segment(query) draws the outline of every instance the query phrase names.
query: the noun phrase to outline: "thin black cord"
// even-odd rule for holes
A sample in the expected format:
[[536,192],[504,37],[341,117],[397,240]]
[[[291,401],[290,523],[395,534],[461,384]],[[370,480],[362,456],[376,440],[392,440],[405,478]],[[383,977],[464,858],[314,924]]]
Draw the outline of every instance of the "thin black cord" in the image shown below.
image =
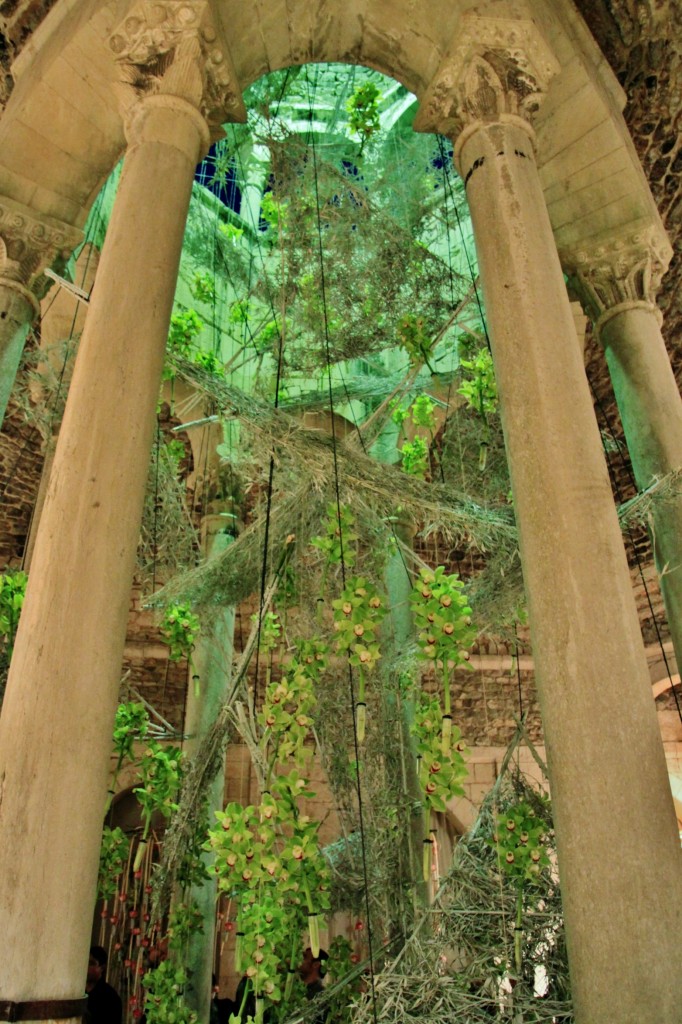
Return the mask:
[[476,277],[465,240],[462,224],[454,194],[448,166],[449,158],[445,151],[443,136],[438,136],[438,143],[446,181],[446,190],[449,190],[461,240],[471,280],[488,350],[491,351],[490,340]]

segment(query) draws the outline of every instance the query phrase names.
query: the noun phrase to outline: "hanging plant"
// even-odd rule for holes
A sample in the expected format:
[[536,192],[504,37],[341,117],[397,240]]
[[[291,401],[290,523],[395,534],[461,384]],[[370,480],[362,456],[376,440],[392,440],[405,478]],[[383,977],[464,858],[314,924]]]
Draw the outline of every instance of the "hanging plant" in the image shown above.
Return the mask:
[[209,832],[206,848],[213,850],[218,887],[238,903],[236,968],[250,979],[256,999],[266,998],[276,1003],[283,997],[277,978],[283,949],[288,949],[294,935],[294,945],[298,945],[302,925],[307,916],[312,948],[319,949],[319,915],[329,909],[329,869],[321,853],[317,835],[320,824],[299,813],[299,801],[313,796],[306,779],[294,769],[286,775],[277,776],[258,807],[229,803],[224,812],[216,812],[218,826]]
[[425,479],[428,467],[428,455],[429,451],[427,443],[422,437],[415,437],[412,442],[405,442],[400,450],[401,454],[401,467],[404,472],[421,479]]
[[550,863],[546,850],[547,837],[544,823],[539,820],[533,807],[523,800],[514,806],[507,808],[504,816],[496,817],[496,830],[490,842],[497,852],[498,866],[508,877],[514,878],[521,882],[536,881],[542,869],[548,867]]
[[[146,973],[142,983],[146,990],[144,1001],[144,1013],[148,1024],[196,1024],[198,1018],[195,1012],[190,1009],[184,999],[184,992],[189,980],[187,969],[169,959],[159,963],[155,969]],[[137,1016],[142,1016],[138,1011]]]
[[200,629],[200,623],[198,617],[192,613],[190,605],[186,603],[172,604],[166,609],[160,627],[160,631],[170,649],[169,657],[171,661],[176,662],[186,659],[190,660]]
[[100,854],[100,861],[98,877],[98,898],[106,901],[116,896],[119,889],[120,877],[124,871],[128,862],[130,850],[130,841],[120,827],[112,828],[105,826],[103,830]]
[[104,813],[107,814],[116,791],[119,774],[124,762],[133,758],[134,746],[135,742],[145,738],[149,727],[149,717],[146,707],[138,702],[121,703],[117,708],[113,736],[113,753],[117,759],[109,789]]
[[380,123],[379,104],[381,100],[381,94],[377,86],[371,82],[366,82],[357,87],[346,103],[346,110],[349,116],[349,130],[361,139],[360,154],[364,146],[374,135],[380,131]]
[[213,276],[207,272],[195,271],[190,287],[193,297],[199,302],[209,305],[213,305],[216,299],[215,280]]
[[261,744],[267,751],[269,746],[273,748],[269,761],[271,770],[276,762],[285,763],[291,758],[297,766],[302,766],[313,753],[313,747],[306,744],[313,721],[311,715],[316,703],[311,676],[294,660],[285,665],[281,679],[268,685],[262,710],[257,718],[264,731]]
[[134,862],[134,870],[139,871],[143,858],[154,812],[159,812],[167,819],[178,807],[177,803],[182,777],[182,763],[184,755],[180,749],[171,747],[164,749],[157,741],[152,741],[145,751],[140,763],[140,785],[134,789],[140,807],[144,828]]
[[323,552],[327,566],[341,565],[342,561],[346,568],[351,568],[355,563],[358,535],[355,529],[355,518],[349,506],[342,504],[338,506],[334,503],[330,503],[327,507],[327,517],[325,525],[325,534],[313,537],[310,542],[312,546]]
[[432,434],[435,428],[435,418],[434,413],[435,407],[435,403],[429,395],[424,394],[417,397],[410,408],[409,414],[415,427],[427,429]]
[[441,669],[444,699],[442,753],[447,754],[450,748],[451,716],[450,666],[456,667],[468,663],[469,655],[467,648],[473,641],[475,634],[471,618],[471,610],[463,590],[464,585],[457,574],[447,575],[440,565],[436,570],[422,569],[413,587],[410,602],[418,635],[418,648],[420,656]]
[[523,908],[524,889],[529,884],[536,883],[542,871],[551,865],[546,849],[547,838],[544,823],[538,819],[535,809],[526,801],[521,801],[515,805],[506,808],[504,815],[496,815],[495,832],[489,843],[496,851],[499,871],[515,881],[517,888],[516,919],[514,933],[515,966],[518,977],[522,972]]
[[160,631],[165,641],[170,647],[169,659],[173,662],[178,662],[186,658],[194,681],[195,697],[199,697],[199,676],[194,670],[192,655],[200,629],[200,622],[188,603],[172,604],[166,610],[160,626]]
[[483,348],[471,359],[460,359],[460,367],[467,372],[467,376],[463,379],[456,392],[464,397],[468,405],[476,412],[483,422],[484,428],[484,436],[480,446],[479,457],[479,467],[481,471],[485,469],[490,434],[488,417],[496,411],[498,402],[497,388],[492,357],[488,348]]
[[167,346],[170,354],[190,359],[194,340],[203,330],[203,322],[195,309],[186,309],[175,313],[171,316],[169,333]]
[[462,741],[460,730],[452,724],[451,719],[443,715],[439,700],[424,695],[415,712],[415,720],[411,730],[416,739],[416,749],[418,760],[418,776],[423,795],[424,813],[424,840],[423,877],[426,882],[430,877],[432,842],[430,832],[430,811],[445,812],[450,799],[464,794],[463,781],[468,772],[466,762],[469,751]]
[[405,350],[412,365],[417,366],[427,361],[431,345],[431,339],[429,335],[426,321],[424,317],[407,312],[398,322],[397,333],[399,342]]
[[340,597],[332,602],[335,630],[337,634],[336,650],[344,650],[347,654],[350,665],[358,669],[358,696],[355,707],[357,737],[359,742],[364,742],[366,718],[365,686],[367,676],[375,667],[381,655],[378,640],[379,627],[386,613],[385,600],[370,581],[363,577],[354,577],[349,580]]

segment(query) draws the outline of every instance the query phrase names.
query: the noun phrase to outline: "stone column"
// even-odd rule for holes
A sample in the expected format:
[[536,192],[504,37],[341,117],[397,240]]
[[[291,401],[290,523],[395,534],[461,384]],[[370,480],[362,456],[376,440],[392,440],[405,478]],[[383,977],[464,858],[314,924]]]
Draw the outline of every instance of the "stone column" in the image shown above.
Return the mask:
[[42,270],[58,256],[67,258],[83,236],[80,230],[41,215],[6,197],[0,197],[0,422],[1,426],[20,362],[29,328],[39,311],[39,302],[35,291],[43,291],[47,282],[41,275]]
[[663,752],[623,546],[564,281],[536,167],[532,129],[528,119],[556,65],[533,21],[520,17],[521,3],[504,19],[505,4],[496,3],[493,17],[484,17],[485,7],[461,18],[452,52],[426,94],[419,127],[447,129],[456,139],[455,160],[464,181],[471,210],[512,483],[550,775],[576,1024],[675,1024],[682,1004],[682,979],[674,968],[682,940],[681,852]]
[[[193,658],[200,682],[199,694],[190,683],[185,718],[185,731],[188,737],[185,747],[186,754],[193,757],[213,723],[227,695],[232,675],[232,662],[235,613],[233,607],[215,609],[215,617],[208,627],[208,635],[201,636]],[[203,927],[190,937],[186,959],[191,981],[186,1000],[203,1024],[208,1024],[212,989],[211,981],[214,964],[217,882],[214,876],[192,890],[189,897],[197,906],[202,916]],[[229,547],[235,538],[224,530],[233,520],[222,515],[210,515],[203,522],[207,540],[206,547],[208,559],[217,557]],[[209,822],[212,827],[215,823],[214,811],[222,810],[225,784],[225,770],[223,762],[223,770],[217,774],[210,787],[207,801]],[[204,854],[210,864],[214,857]]]
[[[0,720],[0,921],[4,951],[0,963],[0,999],[19,1001],[82,997],[90,938],[112,729],[117,699],[132,576],[165,347],[186,218],[196,164],[208,147],[209,132],[202,110],[216,106],[214,67],[223,68],[205,3],[167,4],[170,26],[162,24],[160,0],[127,20],[111,41],[129,79],[139,91],[126,116],[128,150],[81,342],[33,557],[31,573]],[[145,49],[138,37],[146,31],[150,45]],[[145,31],[146,12],[153,19]]]
[[[604,349],[638,490],[646,489],[656,478],[682,468],[682,402],[661,332],[661,316],[656,307],[654,297],[670,255],[667,241],[652,230],[649,234],[619,240],[618,244],[595,253],[581,253],[574,265],[574,284],[595,326],[595,331]],[[682,665],[682,496],[678,494],[653,506],[651,526],[653,547],[678,668]]]

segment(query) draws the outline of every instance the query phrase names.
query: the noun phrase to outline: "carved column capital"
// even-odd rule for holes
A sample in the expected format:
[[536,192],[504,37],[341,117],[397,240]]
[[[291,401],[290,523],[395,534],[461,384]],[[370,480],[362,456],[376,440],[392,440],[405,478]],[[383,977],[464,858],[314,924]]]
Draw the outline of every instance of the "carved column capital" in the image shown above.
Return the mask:
[[109,43],[122,70],[121,78],[126,90],[128,103],[149,95],[159,94],[179,97],[194,105],[206,120],[213,138],[219,138],[223,121],[246,122],[246,112],[228,48],[221,38],[208,0],[141,0],[128,14],[110,36]]
[[562,262],[571,279],[571,284],[597,331],[611,318],[624,310],[640,307],[651,309],[660,319],[660,313],[656,306],[655,297],[672,254],[667,238],[662,231],[650,230],[619,237],[588,249],[582,249],[568,255],[562,253]]
[[549,82],[560,66],[549,46],[531,17],[527,3],[509,2],[484,4],[461,15],[449,50],[421,100],[414,126],[417,131],[439,132],[456,140],[481,124],[509,120],[522,123],[528,131],[530,120],[540,104]]
[[0,280],[4,285],[22,293],[37,312],[38,304],[36,295],[41,296],[45,283],[42,275],[43,269],[59,257],[66,260],[83,238],[82,231],[74,227],[38,213],[7,197],[0,196]]

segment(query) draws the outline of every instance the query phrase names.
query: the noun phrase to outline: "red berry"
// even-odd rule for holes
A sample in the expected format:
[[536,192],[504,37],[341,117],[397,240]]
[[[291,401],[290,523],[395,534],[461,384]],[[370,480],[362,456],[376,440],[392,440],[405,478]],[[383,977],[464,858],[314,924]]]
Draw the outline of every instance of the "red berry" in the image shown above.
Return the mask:
[[127,898],[127,893],[125,892],[120,892],[119,895],[119,899],[121,902],[125,902]]
[[364,926],[362,922],[363,921],[358,920],[355,925],[355,930],[359,931],[363,930]]
[[134,872],[134,878],[137,879],[141,879],[142,877],[142,871],[143,870],[139,869]]

